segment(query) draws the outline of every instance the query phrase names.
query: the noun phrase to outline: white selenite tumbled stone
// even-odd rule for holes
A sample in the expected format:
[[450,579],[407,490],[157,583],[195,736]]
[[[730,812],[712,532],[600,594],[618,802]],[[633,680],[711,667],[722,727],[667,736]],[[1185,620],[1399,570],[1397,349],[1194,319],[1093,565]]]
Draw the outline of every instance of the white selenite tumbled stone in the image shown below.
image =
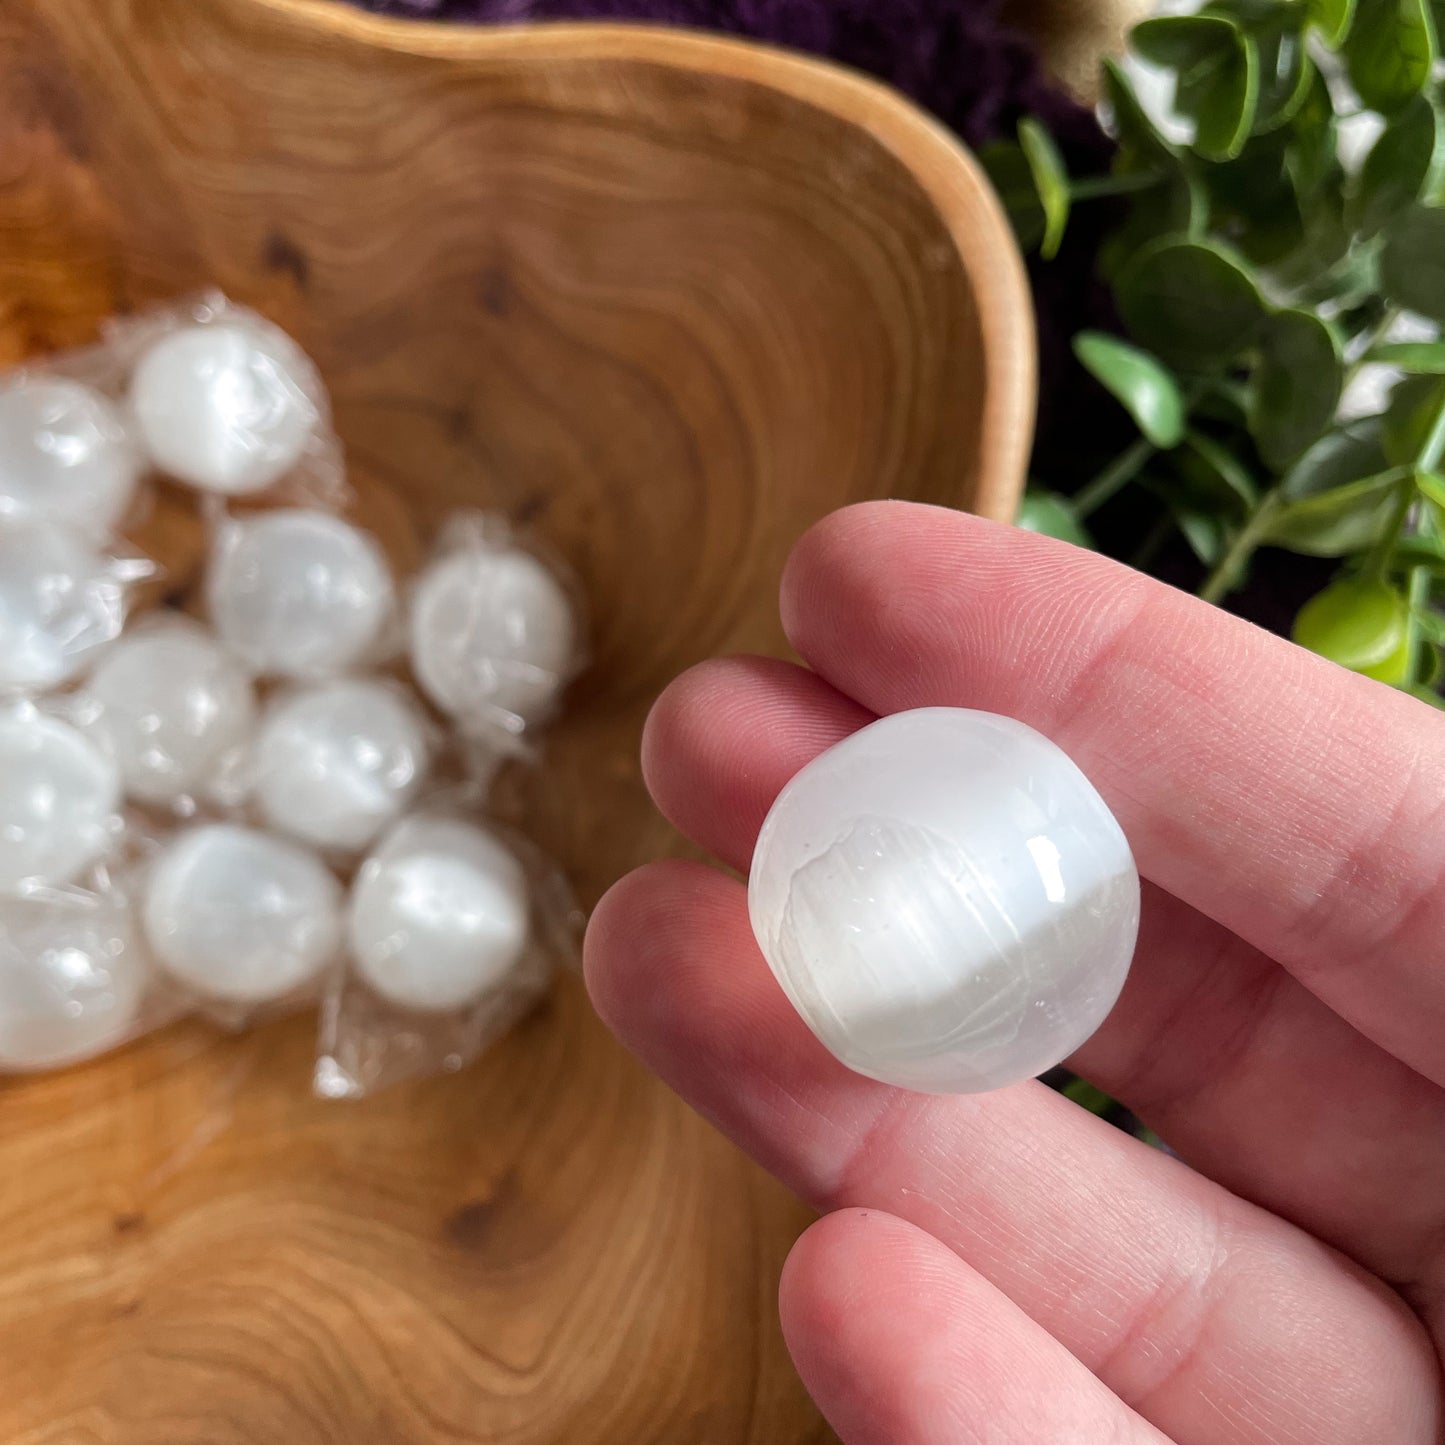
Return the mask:
[[210,790],[223,766],[246,744],[255,720],[256,704],[249,674],[205,629],[179,616],[150,621],[134,633],[122,637],[105,653],[77,699],[77,712],[117,764],[128,795],[143,803],[167,806]]
[[1065,1059],[1099,1027],[1122,989],[1137,936],[1140,891],[1136,868],[1123,831],[1090,782],[1055,744],[1019,721],[975,711],[936,708],[891,715],[865,728],[810,763],[785,786],[761,829],[749,881],[749,913],[760,948],[792,1004],[827,1048],[852,1070],[909,1090],[971,1094],[1035,1077]]
[[71,883],[106,851],[119,833],[120,778],[116,765],[77,729],[24,704],[0,711],[0,892],[14,892],[31,883],[55,886]]
[[272,484],[298,463],[320,422],[320,383],[307,356],[278,329],[257,324],[219,323],[184,327],[158,339],[140,359],[132,379],[130,399],[142,441],[155,463],[172,477],[212,493],[236,496],[259,492]]
[[257,803],[267,825],[321,848],[351,850],[364,848],[409,805],[425,778],[430,754],[426,722],[419,708],[399,690],[375,679],[346,679],[306,687],[275,702],[265,715],[257,740],[254,763]]
[[43,691],[75,677],[102,647],[119,635],[124,624],[126,587],[113,563],[72,530],[45,522],[0,523],[0,690]]
[[105,536],[119,524],[129,509],[143,465],[116,407],[98,391],[65,377],[38,375],[0,389],[0,516],[9,521],[44,521],[64,524],[93,536]]
[[221,533],[208,577],[207,592],[210,615],[222,642],[259,673],[296,678],[335,676],[371,657],[393,612],[394,589],[386,558],[372,535],[330,514],[305,508],[262,512],[227,525]]
[[420,578],[413,593],[410,626],[411,662],[420,686],[437,706],[470,730],[490,726],[511,732],[546,719],[575,668],[577,640],[572,604],[564,588],[538,559],[517,549],[476,545],[440,558]]
[[400,822],[363,866],[353,887],[347,931],[356,972],[383,998],[404,1009],[435,1013],[467,1006],[506,981],[521,960],[531,931],[526,872],[510,849],[484,829],[459,820],[420,815]]
[[278,1000],[312,981],[336,957],[341,935],[341,888],[336,878],[313,854],[292,842],[233,824],[211,824],[184,831],[160,853],[150,872],[142,912],[145,935],[156,961],[172,976],[208,999],[251,1006]]
[[0,898],[0,1070],[52,1068],[78,1062],[124,1042],[134,1028],[148,981],[149,967],[128,901],[118,894],[51,893],[31,898]]

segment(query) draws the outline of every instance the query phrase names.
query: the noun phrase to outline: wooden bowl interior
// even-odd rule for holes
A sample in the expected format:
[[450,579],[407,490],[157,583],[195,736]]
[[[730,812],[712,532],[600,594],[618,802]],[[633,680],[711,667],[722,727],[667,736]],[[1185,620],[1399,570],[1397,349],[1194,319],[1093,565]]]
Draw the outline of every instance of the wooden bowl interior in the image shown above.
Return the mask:
[[[507,801],[591,899],[630,865],[680,846],[647,804],[636,746],[648,702],[682,667],[722,649],[781,649],[775,585],[789,546],[813,520],[850,500],[897,495],[1008,516],[1020,489],[1032,418],[1032,332],[1024,274],[1001,217],[968,159],[930,123],[873,85],[807,62],[695,37],[601,28],[485,33],[393,24],[305,0],[4,0],[0,5],[0,365],[92,340],[105,317],[214,285],[295,333],[324,371],[366,518],[401,559],[416,557],[451,508],[497,508],[562,554],[579,574],[591,610],[593,662],[537,774],[512,780]],[[353,1110],[306,1096],[313,1026],[306,1018],[232,1039],[184,1026],[80,1070],[0,1085],[0,1352],[3,1438],[225,1445],[263,1440],[700,1445],[798,1445],[827,1438],[784,1357],[771,1298],[776,1270],[807,1213],[621,1053],[568,980],[544,1010],[465,1075],[397,1089]],[[152,536],[173,565],[197,555],[189,514],[170,506]]]
[[592,614],[592,667],[526,810],[590,895],[658,844],[638,789],[633,743],[648,699],[687,664],[722,649],[778,649],[775,580],[790,544],[815,517],[852,500],[890,494],[1009,513],[1029,432],[1029,315],[1015,253],[967,161],[924,122],[871,86],[838,76],[840,115],[807,94],[821,68],[790,61],[779,68],[792,89],[770,83],[766,53],[718,45],[726,64],[707,70],[710,42],[636,32],[459,33],[383,24],[330,8],[249,0],[12,0],[0,21],[0,110],[9,162],[0,221],[0,359],[89,339],[105,315],[214,284],[294,331],[322,367],[357,480],[400,548],[415,551],[451,508],[491,507],[536,530],[580,573]]

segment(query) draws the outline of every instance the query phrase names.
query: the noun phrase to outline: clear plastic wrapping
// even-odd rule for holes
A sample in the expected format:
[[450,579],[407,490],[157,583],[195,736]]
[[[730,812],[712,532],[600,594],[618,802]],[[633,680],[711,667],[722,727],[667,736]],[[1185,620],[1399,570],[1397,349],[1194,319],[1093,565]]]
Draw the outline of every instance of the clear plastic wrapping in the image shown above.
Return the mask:
[[57,710],[96,743],[115,764],[128,799],[138,805],[189,818],[208,806],[237,801],[243,786],[239,776],[250,749],[258,710],[256,685],[246,667],[199,622],[169,607],[145,615],[100,656],[76,689],[56,701]]
[[270,696],[242,773],[244,793],[259,824],[317,849],[343,863],[353,859],[406,814],[433,776],[447,764],[448,739],[411,690],[386,675],[339,678],[281,689]]
[[347,494],[342,450],[331,426],[329,401],[320,374],[306,353],[285,332],[250,309],[233,304],[218,292],[209,292],[110,323],[101,346],[81,356],[95,360],[83,366],[122,398],[133,440],[157,473],[204,496],[325,507],[343,506]]
[[395,638],[396,592],[388,561],[376,538],[343,517],[320,509],[287,507],[223,517],[217,523],[205,590],[207,612],[219,639],[260,676],[278,678],[317,678],[335,676],[384,662]]
[[7,704],[0,711],[0,892],[24,897],[43,889],[73,884],[93,867],[115,856],[125,832],[120,774],[113,761],[82,732],[63,719],[29,701]]
[[138,874],[136,907],[142,936],[160,975],[199,1012],[227,1026],[238,1027],[316,997],[328,973],[338,965],[342,946],[343,883],[315,852],[288,839],[237,823],[207,821],[180,828],[161,841]]
[[407,632],[408,658],[419,688],[462,735],[485,750],[515,754],[557,716],[565,689],[585,666],[583,610],[578,586],[568,570],[530,539],[521,539],[503,519],[478,512],[454,516],[437,538],[432,555],[410,588]]
[[581,918],[564,878],[535,848],[509,830],[433,804],[403,820],[385,836],[355,875],[347,905],[346,965],[336,973],[323,1001],[314,1087],[325,1098],[355,1098],[420,1074],[455,1071],[474,1059],[539,1000],[557,969],[575,962]]
[[105,646],[121,636],[137,584],[154,576],[157,569],[147,558],[106,550],[84,534],[51,520],[0,522],[0,695],[35,695],[72,681]]
[[[286,334],[254,313],[211,294],[112,323],[100,345],[0,375],[0,1074],[75,1064],[189,1013],[230,1029],[319,1003],[316,1092],[345,1098],[472,1060],[544,992],[555,969],[576,956],[577,914],[564,879],[529,843],[486,819],[490,777],[504,756],[529,757],[581,663],[581,605],[566,571],[489,514],[466,514],[443,526],[426,561],[399,574],[379,539],[359,524],[317,368]],[[154,562],[137,538],[158,537]]]
[[22,895],[0,895],[0,1072],[27,1072],[83,1062],[179,1017],[184,1004],[160,984],[137,927],[132,898],[102,870],[93,876],[86,887],[36,887]]
[[40,522],[73,526],[81,535],[103,539],[121,530],[135,512],[146,465],[125,410],[102,391],[78,379],[37,370],[12,375],[0,388],[0,521],[7,526]]

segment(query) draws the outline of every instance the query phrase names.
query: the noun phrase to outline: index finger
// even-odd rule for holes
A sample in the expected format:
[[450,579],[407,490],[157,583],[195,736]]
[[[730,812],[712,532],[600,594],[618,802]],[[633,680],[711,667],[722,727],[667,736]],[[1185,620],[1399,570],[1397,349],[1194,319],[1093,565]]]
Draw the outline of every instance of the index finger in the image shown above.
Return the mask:
[[1426,705],[1341,669],[1221,611],[1089,552],[952,511],[901,503],[872,503],[837,512],[807,534],[795,551],[783,583],[783,618],[794,647],[832,685],[877,714],[935,705],[979,708],[1023,719],[1070,752],[1114,808],[1146,876],[1274,957],[1357,1028],[1440,1083],[1445,1081],[1445,891],[1438,886],[1445,869],[1445,725]]

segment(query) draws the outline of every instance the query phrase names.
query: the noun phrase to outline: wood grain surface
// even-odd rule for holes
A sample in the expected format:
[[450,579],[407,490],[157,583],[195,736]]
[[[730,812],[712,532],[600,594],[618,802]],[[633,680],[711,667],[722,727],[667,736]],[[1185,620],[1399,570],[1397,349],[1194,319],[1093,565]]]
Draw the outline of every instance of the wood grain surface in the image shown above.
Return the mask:
[[[884,91],[841,72],[740,45],[639,30],[576,27],[486,34],[393,24],[302,0],[4,0],[0,5],[0,364],[93,339],[103,317],[213,283],[289,328],[318,360],[368,505],[391,541],[417,545],[448,507],[489,505],[535,527],[579,572],[593,608],[594,660],[540,772],[508,789],[534,835],[562,859],[588,902],[630,865],[680,846],[647,806],[636,745],[647,703],[677,670],[719,649],[780,649],[775,583],[790,543],[811,520],[852,499],[898,494],[1008,515],[1020,486],[1033,416],[1032,328],[1021,264],[972,163],[942,132]],[[623,1055],[572,980],[476,1068],[348,1107],[307,1097],[313,1025],[300,1018],[233,1039],[183,1024],[94,1065],[0,1085],[0,1438],[9,1445],[516,1442],[520,1445],[800,1445],[829,1438],[790,1370],[774,1316],[776,1274],[805,1212]],[[184,556],[184,525],[162,548]]]

